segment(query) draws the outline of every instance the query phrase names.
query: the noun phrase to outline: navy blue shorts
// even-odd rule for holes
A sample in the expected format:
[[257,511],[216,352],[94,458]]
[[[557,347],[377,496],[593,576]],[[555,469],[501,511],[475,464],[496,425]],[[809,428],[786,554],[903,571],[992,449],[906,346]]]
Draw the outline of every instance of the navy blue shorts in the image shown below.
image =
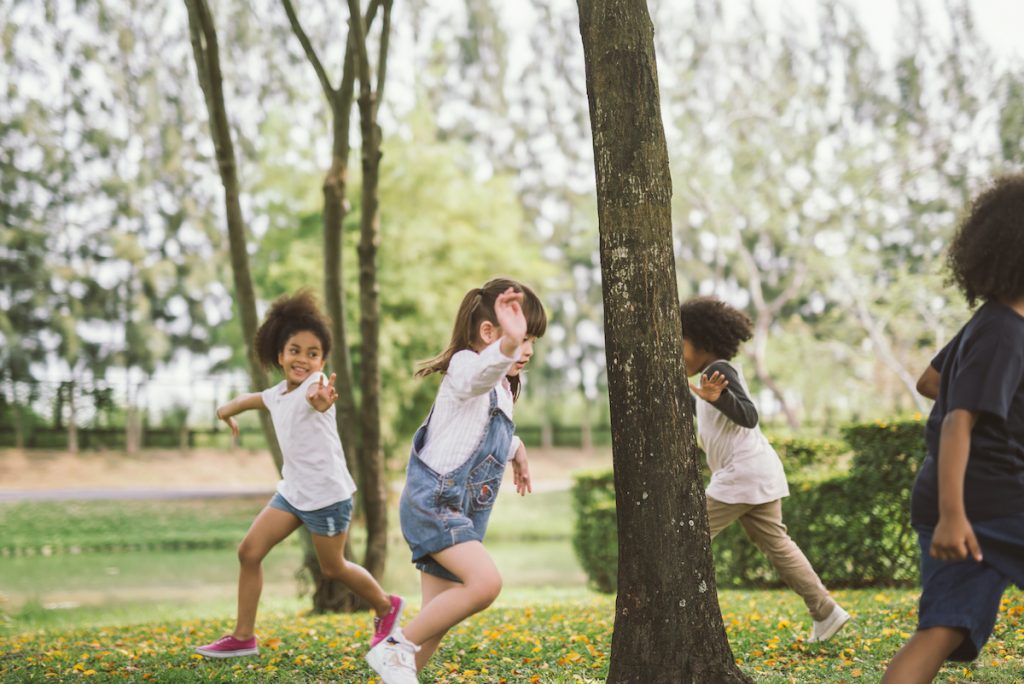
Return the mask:
[[962,629],[968,636],[947,660],[973,661],[992,634],[1003,593],[1011,582],[1024,589],[1024,513],[1004,517],[971,523],[982,552],[982,562],[969,560],[949,562],[932,558],[929,553],[934,526],[916,525],[921,553],[921,580],[922,592],[919,604],[918,630],[941,626]]
[[291,514],[298,518],[306,526],[310,533],[321,536],[332,537],[346,532],[350,525],[353,508],[352,498],[337,502],[323,508],[311,511],[296,510],[280,493],[276,493],[268,505],[274,508]]

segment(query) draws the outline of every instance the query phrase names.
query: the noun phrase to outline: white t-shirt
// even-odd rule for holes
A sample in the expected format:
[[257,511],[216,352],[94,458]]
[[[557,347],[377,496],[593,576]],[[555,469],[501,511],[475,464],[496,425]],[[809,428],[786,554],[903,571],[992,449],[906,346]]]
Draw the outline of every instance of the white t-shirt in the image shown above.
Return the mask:
[[262,399],[271,416],[283,456],[282,478],[276,489],[295,509],[306,511],[316,510],[350,498],[356,490],[356,485],[348,471],[336,423],[336,410],[333,405],[323,414],[312,407],[306,397],[311,384],[326,376],[321,372],[308,377],[301,385],[289,392],[285,380],[263,391]]
[[[453,471],[468,460],[479,443],[490,418],[490,390],[495,389],[497,393],[497,408],[512,420],[513,399],[506,377],[509,367],[519,359],[520,350],[510,358],[501,353],[500,338],[478,353],[472,350],[462,350],[453,355],[438,391],[424,447],[418,456],[426,465],[439,474],[445,474]],[[514,435],[506,458],[512,459],[522,441]]]
[[[788,486],[781,461],[767,439],[758,427],[749,428],[741,427],[707,401],[696,397],[698,429],[712,475],[705,495],[721,502],[732,504],[758,504],[767,503],[789,495]],[[748,392],[742,373],[738,367],[729,363],[738,376],[744,392]]]

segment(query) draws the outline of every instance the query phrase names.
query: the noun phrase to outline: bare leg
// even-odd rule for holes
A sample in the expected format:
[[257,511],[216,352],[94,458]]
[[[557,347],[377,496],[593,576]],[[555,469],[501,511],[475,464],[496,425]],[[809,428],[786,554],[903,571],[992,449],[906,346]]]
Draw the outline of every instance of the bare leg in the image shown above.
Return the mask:
[[386,615],[391,609],[390,597],[381,587],[374,577],[363,567],[344,559],[344,549],[347,532],[331,537],[313,534],[311,536],[323,574],[327,577],[339,580],[357,595],[369,603],[379,617]]
[[882,680],[882,684],[931,684],[945,660],[966,638],[966,632],[961,629],[946,627],[934,627],[917,631],[914,635],[900,650],[891,661]]
[[301,521],[292,514],[267,506],[260,513],[255,519],[238,549],[238,557],[240,563],[236,625],[233,635],[236,639],[247,640],[253,636],[257,609],[263,583],[262,561],[272,548],[282,541],[301,525]]
[[[421,572],[421,583],[422,603],[421,610],[444,592],[461,586],[459,583]],[[427,639],[420,646],[420,650],[416,655],[416,666],[418,671],[422,670],[439,645],[445,633]]]
[[425,603],[422,610],[403,630],[405,637],[414,644],[421,645],[433,639],[440,639],[446,631],[466,618],[488,607],[500,593],[502,583],[500,575],[491,558],[480,542],[472,541],[455,545],[433,555],[435,560],[463,580],[462,584],[452,582],[450,586],[441,590],[429,603]]

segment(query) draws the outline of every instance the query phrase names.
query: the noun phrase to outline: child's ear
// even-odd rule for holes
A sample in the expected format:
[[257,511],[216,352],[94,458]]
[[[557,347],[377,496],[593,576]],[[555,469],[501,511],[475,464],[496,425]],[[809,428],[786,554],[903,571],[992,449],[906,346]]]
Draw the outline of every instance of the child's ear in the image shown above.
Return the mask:
[[497,327],[489,321],[486,320],[481,323],[479,330],[479,334],[480,338],[485,344],[489,345],[498,338]]

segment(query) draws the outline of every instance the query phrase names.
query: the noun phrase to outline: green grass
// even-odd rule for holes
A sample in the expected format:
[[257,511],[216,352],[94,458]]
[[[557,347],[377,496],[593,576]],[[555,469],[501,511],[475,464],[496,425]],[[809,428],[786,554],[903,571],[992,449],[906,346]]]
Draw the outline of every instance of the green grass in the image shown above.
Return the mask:
[[[263,504],[262,497],[210,501],[51,502],[0,506],[0,549],[15,540],[36,550],[29,553],[19,551],[0,559],[0,615],[6,610],[6,621],[0,621],[0,633],[74,625],[81,620],[106,625],[233,615],[238,567],[234,549]],[[547,492],[522,499],[507,492],[493,514],[487,544],[510,590],[553,586],[565,589],[583,585],[586,580],[571,549],[571,518],[568,492]],[[265,588],[262,603],[304,610],[309,607],[308,587],[297,575],[301,562],[301,545],[297,534],[274,549],[264,562]],[[381,584],[392,591],[412,596],[419,591],[419,577],[411,563],[396,520],[392,519],[387,569]],[[357,525],[352,532],[357,555],[362,550],[366,532]],[[220,544],[204,547],[197,540],[222,539]],[[179,539],[176,547],[153,542],[162,539]]]
[[[177,550],[235,547],[266,502],[266,497],[236,497],[220,499],[181,500],[81,501],[28,502],[0,505],[0,554],[8,556],[72,553],[114,552],[162,549]],[[492,516],[487,539],[497,541],[570,539],[573,525],[570,495],[567,491],[546,492],[518,498],[509,486]],[[358,524],[353,529],[353,541],[360,541],[362,529]],[[397,518],[392,516],[393,527],[397,529]]]
[[[0,637],[0,678],[5,682],[90,679],[97,682],[130,681],[192,682],[199,681],[369,682],[371,674],[363,662],[369,627],[369,615],[309,616],[300,610],[274,607],[260,615],[261,655],[240,661],[214,662],[194,657],[192,647],[216,638],[231,627],[227,620],[166,617],[164,621],[124,626],[92,626],[29,631]],[[615,600],[581,591],[520,591],[507,592],[494,607],[454,628],[420,680],[426,682],[599,682],[606,678]],[[829,643],[809,645],[804,639],[810,623],[798,597],[787,591],[722,591],[722,611],[734,653],[744,670],[759,682],[877,682],[887,662],[913,629],[917,593],[899,590],[838,591],[836,597],[849,609],[855,620]],[[992,640],[975,663],[944,668],[938,681],[1009,683],[1024,680],[1024,595],[1017,589],[1008,593]]]
[[240,497],[214,500],[165,500],[23,502],[0,506],[0,552],[5,555],[75,553],[153,549],[223,548],[236,545],[266,502],[265,497]]

